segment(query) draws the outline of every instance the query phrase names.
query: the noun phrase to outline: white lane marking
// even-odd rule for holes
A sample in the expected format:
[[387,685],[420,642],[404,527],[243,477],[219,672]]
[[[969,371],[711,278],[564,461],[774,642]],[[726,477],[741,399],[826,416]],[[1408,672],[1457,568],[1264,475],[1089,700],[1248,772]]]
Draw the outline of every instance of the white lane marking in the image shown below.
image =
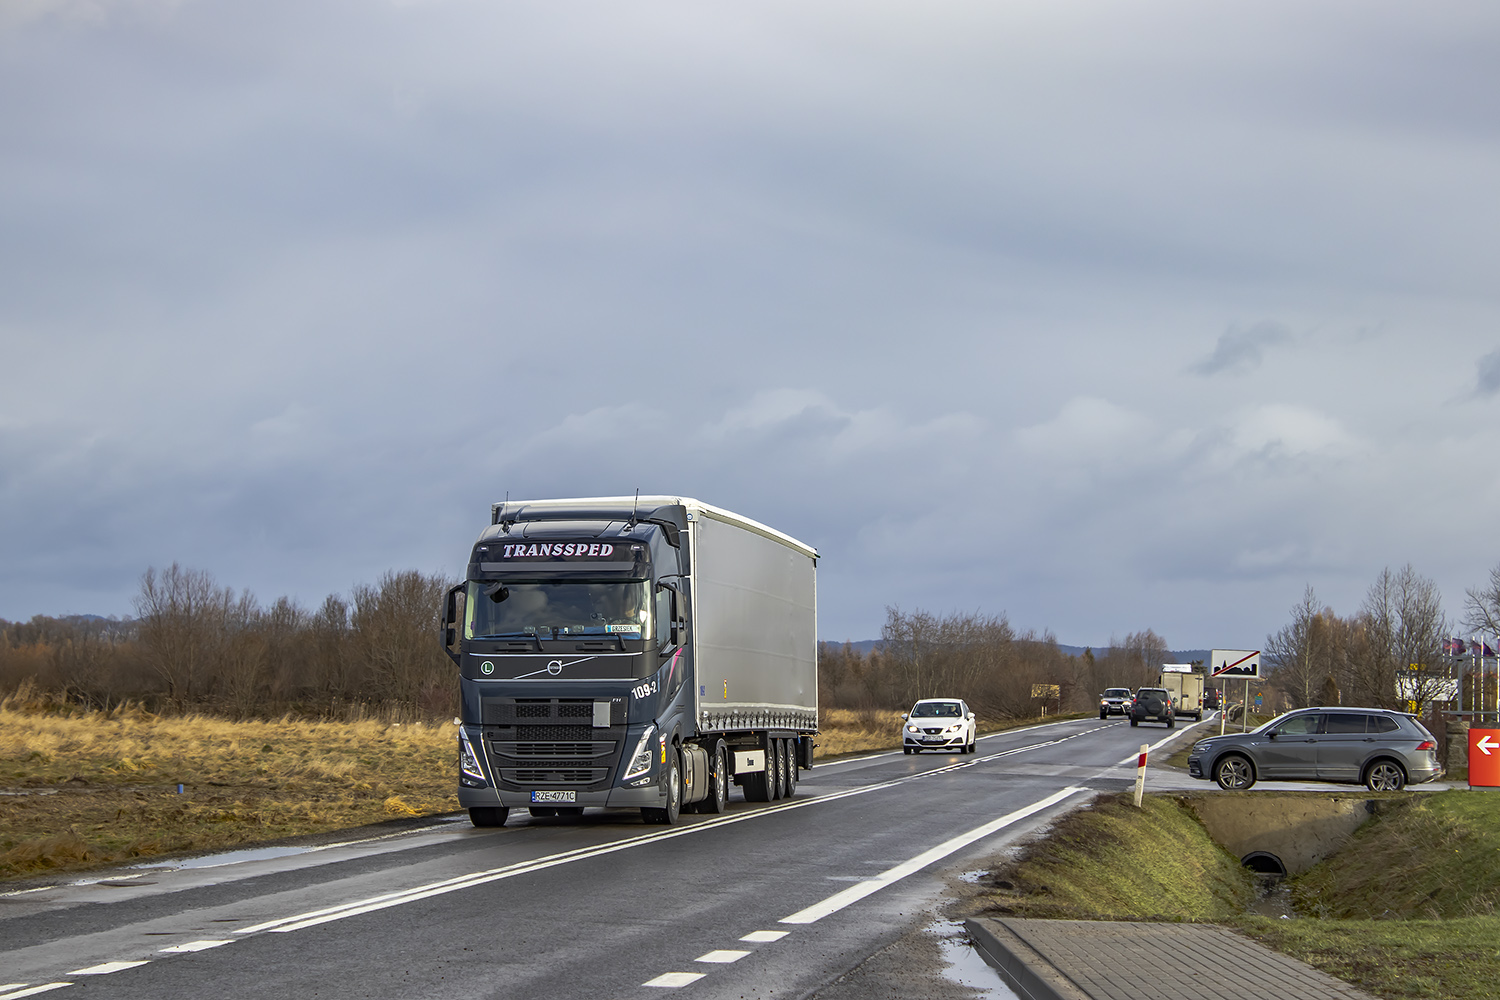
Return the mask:
[[71,971],[65,974],[78,976],[83,975],[103,975],[125,970],[148,964],[148,960],[139,960],[135,961],[114,961]]
[[15,1000],[73,985],[69,982],[55,982],[0,995],[0,1000]]
[[701,963],[713,963],[726,964],[735,962],[749,955],[750,951],[740,950],[713,950],[699,957],[695,961]]
[[228,944],[233,942],[232,938],[228,940],[203,940],[195,941],[160,949],[160,953],[171,954],[193,953]]
[[643,984],[648,987],[663,987],[672,988],[686,986],[704,977],[704,973],[687,973],[675,972],[663,974]]
[[739,940],[752,943],[767,943],[777,941],[791,933],[786,931],[774,931],[758,930],[742,936]]
[[959,762],[875,784],[780,804],[774,807],[720,817],[688,826],[636,837],[613,844],[576,850],[486,871],[477,872],[430,884],[269,921],[235,930],[236,936],[264,932],[284,933],[423,899],[577,861],[605,855],[677,837],[699,833],[721,826],[769,816],[781,811],[808,807],[881,790],[974,765],[1024,750],[1053,745],[1049,743],[1007,751],[994,756]]
[[[1162,746],[1189,733],[1195,727],[1189,727],[1174,733],[1155,743],[1148,746],[1148,754]],[[1130,765],[1136,766],[1139,756],[1138,750],[1119,762],[1116,766]]]
[[860,883],[778,921],[785,924],[809,924],[840,910],[878,891],[967,846],[1025,818],[1050,807],[1086,789],[1075,786],[1059,791],[1031,805],[1007,814],[942,843],[864,882]]
[[9,984],[0,984],[0,992],[17,989],[26,986],[26,983],[13,983]]

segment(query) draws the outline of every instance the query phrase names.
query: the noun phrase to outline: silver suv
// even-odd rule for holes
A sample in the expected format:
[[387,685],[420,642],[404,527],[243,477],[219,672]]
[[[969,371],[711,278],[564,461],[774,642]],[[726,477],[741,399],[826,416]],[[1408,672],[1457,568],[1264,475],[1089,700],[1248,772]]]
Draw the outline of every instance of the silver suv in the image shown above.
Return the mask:
[[1437,760],[1437,742],[1415,715],[1381,709],[1333,707],[1300,709],[1281,716],[1251,732],[1211,737],[1197,743],[1189,754],[1188,767],[1191,777],[1216,780],[1223,789],[1246,790],[1258,780],[1312,780],[1366,785],[1371,791],[1398,791],[1407,784],[1429,781],[1444,773]]

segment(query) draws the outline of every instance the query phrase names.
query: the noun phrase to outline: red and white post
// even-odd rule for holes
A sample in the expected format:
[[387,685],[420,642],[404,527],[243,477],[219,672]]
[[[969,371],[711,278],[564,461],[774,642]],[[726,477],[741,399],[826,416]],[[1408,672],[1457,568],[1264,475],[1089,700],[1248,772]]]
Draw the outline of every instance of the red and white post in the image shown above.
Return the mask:
[[1138,757],[1137,772],[1134,793],[1134,805],[1138,808],[1142,806],[1149,745],[1141,745]]

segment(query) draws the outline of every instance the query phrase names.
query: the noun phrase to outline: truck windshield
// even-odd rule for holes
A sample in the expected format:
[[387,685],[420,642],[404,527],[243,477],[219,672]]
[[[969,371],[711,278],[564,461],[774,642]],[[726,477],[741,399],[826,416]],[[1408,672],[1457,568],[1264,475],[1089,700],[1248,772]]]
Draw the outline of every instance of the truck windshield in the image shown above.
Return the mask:
[[470,580],[466,589],[465,638],[524,637],[550,638],[565,635],[620,635],[628,639],[650,635],[649,583],[645,581],[588,582],[584,581],[503,582]]

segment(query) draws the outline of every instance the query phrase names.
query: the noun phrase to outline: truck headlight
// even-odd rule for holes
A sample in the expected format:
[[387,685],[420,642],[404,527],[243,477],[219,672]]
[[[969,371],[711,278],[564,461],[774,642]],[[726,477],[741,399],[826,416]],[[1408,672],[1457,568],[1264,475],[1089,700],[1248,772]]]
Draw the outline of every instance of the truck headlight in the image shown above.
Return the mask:
[[461,732],[459,738],[461,784],[470,787],[485,787],[487,782],[477,756],[468,739],[467,734]]
[[628,780],[647,773],[651,770],[653,755],[650,740],[655,731],[655,724],[650,724],[640,736],[631,756],[630,762],[622,780]]

